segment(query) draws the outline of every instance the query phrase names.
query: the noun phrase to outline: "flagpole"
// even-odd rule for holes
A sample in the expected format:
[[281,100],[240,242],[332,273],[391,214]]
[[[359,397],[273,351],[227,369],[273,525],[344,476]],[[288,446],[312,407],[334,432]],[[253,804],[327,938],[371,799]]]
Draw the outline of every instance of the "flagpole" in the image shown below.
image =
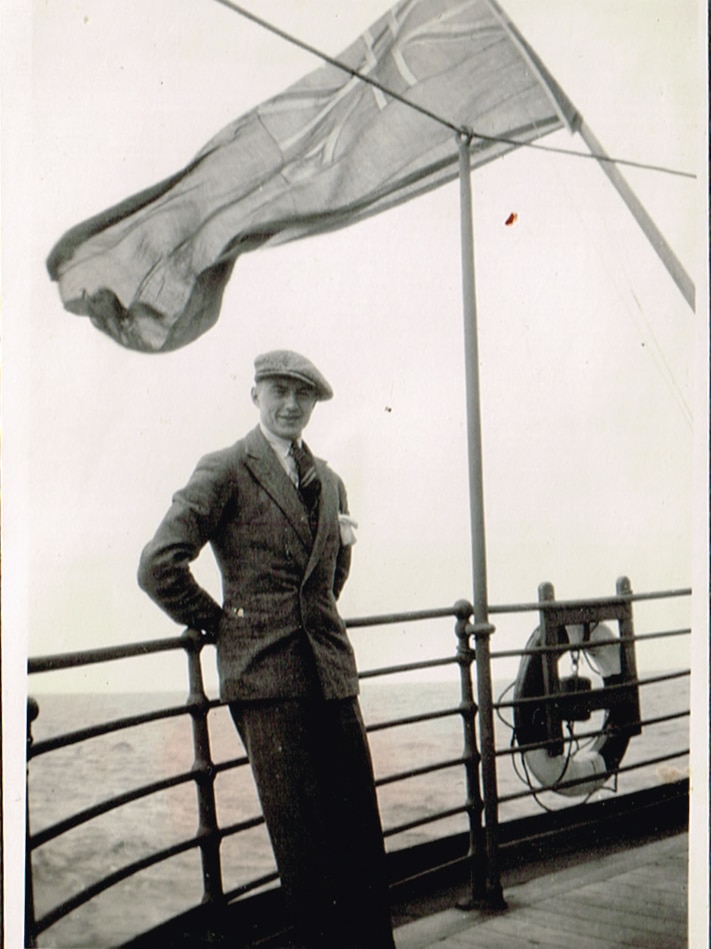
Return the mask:
[[[484,833],[486,860],[484,900],[492,910],[505,908],[499,869],[498,842],[498,799],[494,737],[492,684],[490,662],[490,636],[495,628],[489,624],[486,558],[478,341],[475,283],[470,148],[474,132],[462,128],[458,133],[461,227],[461,247],[468,451],[474,611],[474,624],[470,631],[474,634],[477,688],[477,714],[481,744],[481,773],[485,824]],[[472,880],[472,898],[476,901],[475,885]]]
[[476,623],[488,623],[488,608],[483,481],[477,316],[476,308],[470,156],[471,133],[460,131],[457,135],[459,157],[462,281],[467,415],[467,431],[470,499],[470,520],[472,551],[474,614]]

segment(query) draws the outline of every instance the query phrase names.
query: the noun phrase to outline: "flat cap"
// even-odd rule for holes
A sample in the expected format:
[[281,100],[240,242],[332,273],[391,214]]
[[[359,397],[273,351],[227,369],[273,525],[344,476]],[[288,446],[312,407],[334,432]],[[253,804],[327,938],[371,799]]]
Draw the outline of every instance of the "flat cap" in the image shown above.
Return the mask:
[[276,350],[258,356],[255,360],[255,382],[272,377],[287,377],[294,378],[306,383],[314,388],[318,400],[325,401],[333,398],[333,390],[319,370],[305,357],[295,352],[286,350]]

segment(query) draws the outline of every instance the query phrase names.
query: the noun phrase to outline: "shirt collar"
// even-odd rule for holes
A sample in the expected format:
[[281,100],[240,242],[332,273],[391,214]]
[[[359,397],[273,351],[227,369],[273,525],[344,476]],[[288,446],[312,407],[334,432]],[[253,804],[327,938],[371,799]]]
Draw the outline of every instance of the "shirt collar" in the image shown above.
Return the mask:
[[[289,456],[290,449],[293,441],[284,438],[275,434],[268,429],[260,421],[259,425],[262,433],[270,445],[279,456],[285,459]],[[301,444],[301,439],[298,439],[296,443]]]

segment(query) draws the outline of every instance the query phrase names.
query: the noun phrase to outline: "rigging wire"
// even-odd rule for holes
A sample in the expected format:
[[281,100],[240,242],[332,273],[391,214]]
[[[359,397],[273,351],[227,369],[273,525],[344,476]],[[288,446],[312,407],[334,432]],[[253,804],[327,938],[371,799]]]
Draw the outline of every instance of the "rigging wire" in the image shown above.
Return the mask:
[[[673,370],[660,344],[645,312],[634,290],[630,289],[637,311],[645,325],[651,341],[650,354],[660,374],[669,387],[680,409],[689,430],[693,430],[693,413]],[[631,314],[631,307],[626,308]],[[636,322],[633,314],[631,319]]]
[[468,132],[459,126],[394,92],[373,78],[358,71],[272,24],[230,0],[216,0],[216,2],[230,9],[294,45],[310,53],[341,70],[377,89],[386,95],[419,112],[445,126],[456,133]]
[[[611,265],[610,256],[610,248],[615,246],[614,233],[610,233],[607,223],[603,222],[609,238],[604,248],[591,231],[588,217],[580,205],[577,195],[569,186],[569,179],[559,165],[555,164],[552,168],[552,173],[557,184],[565,194],[580,226],[587,236],[590,246],[594,248],[599,263],[609,278],[616,294],[625,312],[630,319],[643,342],[645,349],[661,378],[669,390],[672,400],[677,406],[687,427],[693,430],[693,413],[674,369],[669,362],[639,299],[632,286],[632,281],[628,279],[625,290],[620,284],[618,268],[625,270],[625,255],[615,257]],[[632,301],[628,298],[627,292],[631,295]]]
[[371,77],[349,66],[246,9],[232,0],[214,0],[218,3],[249,20],[277,36],[371,86],[389,97],[435,121],[460,135],[494,143],[506,144],[578,158],[637,168],[686,178],[697,179],[695,173],[604,155],[521,141],[503,136],[487,135],[458,125],[422,106],[407,99]]
[[[674,371],[658,340],[650,321],[630,281],[628,281],[627,291],[631,295],[633,303],[629,301],[620,285],[618,278],[603,255],[600,247],[595,245],[601,264],[605,269],[626,312],[637,329],[644,344],[645,336],[649,344],[646,349],[663,381],[667,386],[672,397],[680,411],[687,428],[693,431],[693,413]],[[583,225],[587,231],[587,223],[583,220]],[[588,232],[589,238],[593,236]]]

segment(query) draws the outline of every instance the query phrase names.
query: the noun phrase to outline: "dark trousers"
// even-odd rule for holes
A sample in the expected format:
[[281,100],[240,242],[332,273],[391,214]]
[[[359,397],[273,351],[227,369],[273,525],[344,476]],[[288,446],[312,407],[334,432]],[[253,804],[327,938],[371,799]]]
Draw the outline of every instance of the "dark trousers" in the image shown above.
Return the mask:
[[367,739],[357,699],[325,700],[319,697],[230,704],[230,709],[249,757],[276,858],[286,900],[302,949],[394,949],[386,880],[384,846]]

